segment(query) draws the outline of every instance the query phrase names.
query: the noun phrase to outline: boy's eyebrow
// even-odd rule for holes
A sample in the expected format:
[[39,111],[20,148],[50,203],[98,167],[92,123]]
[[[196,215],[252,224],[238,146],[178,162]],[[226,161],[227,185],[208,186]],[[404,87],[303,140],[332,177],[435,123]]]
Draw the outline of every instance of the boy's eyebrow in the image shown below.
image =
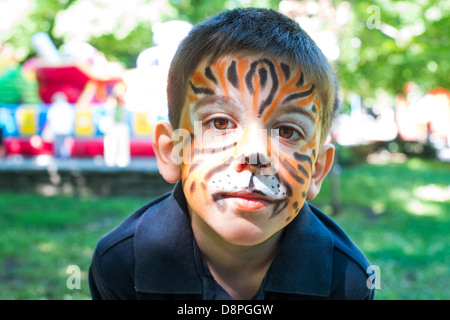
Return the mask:
[[[237,103],[232,99],[225,96],[209,95],[202,98],[193,106],[193,112],[195,112],[199,109],[203,107],[210,106],[216,104],[233,107],[245,112],[245,107]],[[281,112],[283,114],[293,113],[297,113],[305,116],[310,119],[312,123],[316,123],[316,117],[305,109],[304,107],[296,106],[292,104],[284,104],[278,107],[278,112]]]
[[286,104],[288,105],[284,105],[277,107],[281,110],[278,110],[278,112],[282,112],[282,114],[293,113],[298,113],[303,115],[307,117],[314,123],[316,122],[316,117],[306,110],[306,108],[298,106],[297,106],[290,104]]
[[234,102],[231,98],[224,96],[208,95],[208,96],[201,98],[194,106],[193,110],[194,112],[198,110],[200,108],[210,105],[217,104],[236,107],[237,108],[242,109],[242,106],[239,105]]

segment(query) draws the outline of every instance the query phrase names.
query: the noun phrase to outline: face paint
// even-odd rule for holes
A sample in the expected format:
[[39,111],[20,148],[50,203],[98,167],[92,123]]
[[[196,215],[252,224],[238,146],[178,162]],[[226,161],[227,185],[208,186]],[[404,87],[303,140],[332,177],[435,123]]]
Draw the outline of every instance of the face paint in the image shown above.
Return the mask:
[[[209,65],[205,63],[199,65],[190,79],[186,104],[182,114],[181,127],[191,133],[190,147],[185,154],[192,161],[183,163],[182,170],[183,187],[190,209],[198,215],[215,231],[230,240],[245,243],[263,241],[281,229],[297,215],[304,203],[309,186],[320,139],[321,103],[313,83],[307,81],[301,69],[279,59],[250,57],[224,57]],[[201,134],[194,134],[194,127],[201,124]]]

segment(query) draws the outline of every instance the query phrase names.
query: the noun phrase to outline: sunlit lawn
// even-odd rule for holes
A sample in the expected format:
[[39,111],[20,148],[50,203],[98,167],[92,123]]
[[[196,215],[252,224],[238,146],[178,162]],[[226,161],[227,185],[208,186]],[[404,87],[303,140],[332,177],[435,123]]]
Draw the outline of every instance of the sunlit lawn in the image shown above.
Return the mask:
[[[372,263],[379,266],[381,273],[381,287],[376,294],[376,299],[450,299],[450,187],[450,165],[413,159],[403,164],[372,165],[344,168],[340,176],[342,213],[334,218],[364,252]],[[99,237],[116,225],[129,214],[150,200],[139,198],[74,198],[61,196],[47,197],[37,195],[2,193],[0,199],[0,299],[90,299],[87,275],[93,250]],[[72,264],[81,268],[81,289],[69,289],[66,284],[68,277],[67,268]],[[329,200],[330,186],[327,180],[320,196],[315,201],[325,212],[330,212]]]
[[[354,242],[362,249],[372,264],[379,266],[381,274],[381,288],[376,293],[376,299],[450,299],[450,163],[427,162],[413,158],[404,164],[373,165],[345,168],[340,177],[341,195],[343,206],[341,213],[334,219],[351,237]],[[328,203],[327,197],[330,193],[330,185],[326,184],[317,202],[324,204]],[[331,208],[325,206],[326,211],[331,212]]]
[[[73,198],[61,196],[46,197],[30,194],[0,194],[0,299],[89,299],[90,295],[87,277],[92,254],[99,237],[111,229],[136,209],[146,203],[146,199],[119,198],[113,199]],[[78,265],[81,271],[81,288],[71,290],[65,285],[70,274],[66,272],[69,265]]]

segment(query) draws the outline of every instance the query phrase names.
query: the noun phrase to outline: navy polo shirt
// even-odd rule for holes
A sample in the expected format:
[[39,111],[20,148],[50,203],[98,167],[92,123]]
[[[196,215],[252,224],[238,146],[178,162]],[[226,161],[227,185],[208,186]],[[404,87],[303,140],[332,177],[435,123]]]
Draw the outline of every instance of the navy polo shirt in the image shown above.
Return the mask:
[[[103,237],[97,245],[89,272],[89,283],[93,299],[217,299],[224,300],[233,298],[216,282],[203,261],[192,231],[185,197],[180,183],[176,183],[173,191],[154,200],[131,215],[117,227]],[[279,251],[271,265],[254,299],[262,300],[285,299],[372,299],[375,292],[367,287],[368,275],[366,271],[370,264],[361,252],[335,223],[317,208],[306,202],[299,214],[285,229]]]

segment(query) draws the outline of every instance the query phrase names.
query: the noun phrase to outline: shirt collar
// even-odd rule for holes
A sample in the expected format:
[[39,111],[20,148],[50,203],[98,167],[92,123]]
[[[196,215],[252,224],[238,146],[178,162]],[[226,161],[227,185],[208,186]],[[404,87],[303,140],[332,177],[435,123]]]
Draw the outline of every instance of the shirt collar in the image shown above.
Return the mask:
[[[143,215],[137,226],[135,234],[135,280],[136,290],[140,292],[183,294],[202,294],[202,281],[195,255],[194,237],[191,229],[186,200],[180,182],[175,185],[173,192],[166,201],[160,201],[153,206],[153,210]],[[286,227],[280,250],[269,270],[265,284],[265,291],[322,296],[327,296],[331,290],[332,270],[333,238],[325,227],[312,212],[309,206],[306,202],[295,219]]]
[[316,216],[312,211],[309,204],[306,201],[298,215],[286,228],[280,249],[269,270],[265,290],[266,291],[319,296],[328,296],[331,290],[332,282],[332,259],[334,247],[333,237],[328,230]]

